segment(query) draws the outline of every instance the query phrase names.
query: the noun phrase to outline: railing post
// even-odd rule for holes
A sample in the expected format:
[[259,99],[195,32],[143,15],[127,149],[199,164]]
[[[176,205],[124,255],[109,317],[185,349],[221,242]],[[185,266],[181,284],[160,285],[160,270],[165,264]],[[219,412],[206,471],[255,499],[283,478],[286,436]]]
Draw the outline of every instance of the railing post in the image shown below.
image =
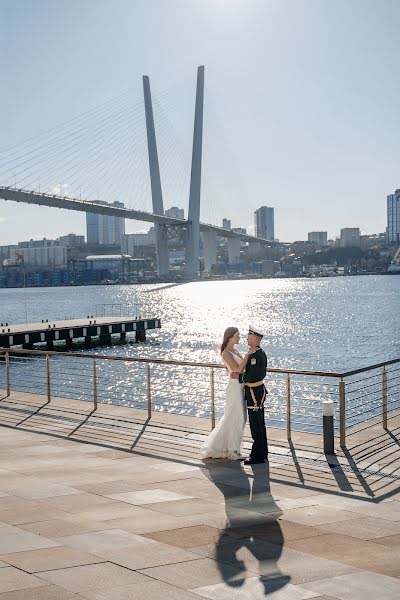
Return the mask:
[[339,408],[340,414],[339,412],[340,420],[340,446],[345,448],[346,440],[346,410],[345,387],[345,383],[342,378],[339,384]]
[[211,369],[210,378],[211,398],[211,429],[213,430],[215,427],[215,386],[214,373],[214,369]]
[[291,440],[291,382],[289,373],[287,373],[286,385],[287,405],[287,437],[288,441]]
[[150,420],[152,416],[152,410],[151,389],[151,381],[150,364],[147,364],[146,370],[147,390],[147,409],[148,419]]
[[387,429],[387,406],[388,402],[387,391],[387,373],[385,365],[383,368],[382,375],[382,412],[383,424],[383,428]]
[[5,355],[6,375],[6,393],[7,397],[9,397],[11,388],[10,381],[10,359],[9,352],[6,352]]
[[46,371],[47,391],[47,403],[50,403],[51,399],[51,388],[50,369],[49,357],[50,356],[46,355]]
[[93,402],[94,406],[93,410],[96,411],[97,409],[98,402],[97,401],[97,374],[96,363],[96,359],[93,359]]

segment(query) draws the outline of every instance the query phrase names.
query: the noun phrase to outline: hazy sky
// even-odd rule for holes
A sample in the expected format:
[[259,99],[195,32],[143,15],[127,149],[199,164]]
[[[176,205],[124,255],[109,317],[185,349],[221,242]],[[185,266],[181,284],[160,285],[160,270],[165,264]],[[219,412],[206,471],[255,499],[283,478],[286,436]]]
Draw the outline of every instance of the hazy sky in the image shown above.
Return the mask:
[[[181,114],[193,107],[196,67],[205,64],[207,93],[222,131],[231,169],[242,185],[239,202],[237,186],[228,175],[221,176],[218,185],[221,208],[215,208],[215,220],[229,216],[235,225],[251,225],[254,209],[261,205],[275,206],[275,233],[283,241],[305,238],[308,231],[323,229],[334,237],[342,227],[359,226],[364,233],[384,231],[386,224],[386,196],[400,186],[399,104],[400,92],[398,33],[400,25],[400,1],[394,0],[171,0],[0,0],[0,65],[2,81],[0,100],[0,151],[67,120],[141,84],[141,74],[149,74],[157,89],[174,89],[185,83],[184,94],[192,88]],[[85,232],[84,214],[15,204],[0,200],[0,245],[28,238]],[[214,179],[217,168],[210,157],[205,163],[205,178]],[[183,131],[175,101],[171,122],[177,119],[176,130]],[[191,123],[183,118],[189,148]],[[141,223],[129,223],[126,230],[144,229]],[[205,122],[211,113],[205,101]],[[208,209],[213,199],[210,191]]]

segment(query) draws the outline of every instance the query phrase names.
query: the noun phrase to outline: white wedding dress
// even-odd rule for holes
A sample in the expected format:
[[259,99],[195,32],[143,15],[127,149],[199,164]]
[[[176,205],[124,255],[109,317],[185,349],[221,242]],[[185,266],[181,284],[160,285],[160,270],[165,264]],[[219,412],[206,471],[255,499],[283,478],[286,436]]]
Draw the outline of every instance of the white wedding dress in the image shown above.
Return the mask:
[[[204,442],[200,449],[200,454],[202,458],[222,458],[234,460],[241,456],[242,452],[243,432],[246,421],[246,410],[244,398],[244,386],[236,379],[229,379],[226,390],[226,399],[223,417]],[[231,352],[233,358],[239,363],[243,359]],[[232,370],[228,364],[224,361],[229,377]]]

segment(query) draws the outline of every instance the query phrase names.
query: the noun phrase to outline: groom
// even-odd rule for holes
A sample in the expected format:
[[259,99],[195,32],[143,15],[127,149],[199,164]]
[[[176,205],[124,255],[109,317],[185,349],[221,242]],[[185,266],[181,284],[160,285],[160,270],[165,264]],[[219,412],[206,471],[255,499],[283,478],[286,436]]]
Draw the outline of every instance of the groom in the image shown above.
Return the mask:
[[244,461],[244,464],[253,464],[264,463],[268,456],[268,448],[264,412],[264,403],[267,391],[264,384],[264,379],[266,375],[267,363],[267,357],[264,351],[260,346],[263,335],[257,328],[250,326],[247,339],[249,346],[253,351],[248,360],[243,374],[234,373],[230,374],[232,378],[239,378],[239,381],[245,385],[245,399],[248,411],[251,434],[253,439],[253,443],[249,459]]

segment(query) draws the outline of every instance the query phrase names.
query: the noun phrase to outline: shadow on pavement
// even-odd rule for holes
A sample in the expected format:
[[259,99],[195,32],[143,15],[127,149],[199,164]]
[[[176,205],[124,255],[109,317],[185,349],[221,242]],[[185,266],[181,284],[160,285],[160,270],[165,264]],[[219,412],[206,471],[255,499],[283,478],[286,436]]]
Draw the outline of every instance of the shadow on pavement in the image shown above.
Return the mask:
[[271,495],[268,462],[251,466],[251,472],[247,473],[240,461],[232,461],[208,460],[201,469],[206,477],[221,491],[225,498],[226,526],[221,532],[215,548],[215,558],[225,583],[232,587],[242,587],[245,583],[245,577],[234,580],[230,577],[230,566],[234,566],[243,571],[243,576],[247,570],[259,573],[266,595],[283,588],[290,580],[289,576],[282,574],[277,563],[283,549],[283,537],[280,525],[277,519],[282,513]]

